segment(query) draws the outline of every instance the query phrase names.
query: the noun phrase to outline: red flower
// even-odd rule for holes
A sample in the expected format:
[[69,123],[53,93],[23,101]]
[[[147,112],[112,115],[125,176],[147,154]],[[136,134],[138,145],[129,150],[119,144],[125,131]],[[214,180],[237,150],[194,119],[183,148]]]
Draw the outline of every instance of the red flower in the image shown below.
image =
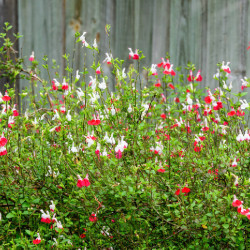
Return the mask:
[[34,51],[33,51],[29,58],[29,61],[33,62],[34,60]]
[[96,70],[96,74],[101,74],[100,65]]
[[175,192],[175,195],[179,195],[180,193],[180,188],[176,190],[178,191]]
[[90,184],[88,176],[88,173],[85,178],[84,178],[82,183],[84,184],[82,185],[88,187]]
[[205,97],[205,101],[208,105],[209,104],[212,102],[212,98],[210,96],[206,96],[208,97]]
[[243,203],[243,202],[237,199],[235,195],[234,197],[234,201],[233,199],[232,206],[234,207],[238,207],[242,205]]
[[59,126],[55,128],[56,133],[57,132],[60,132],[61,128],[61,126]]
[[38,239],[33,240],[33,244],[39,244],[41,241],[41,239],[36,238]]
[[131,48],[128,48],[130,52],[129,53],[129,59],[130,59],[138,60],[139,58],[138,52],[137,48],[134,54]]
[[176,103],[180,103],[180,101],[178,97],[175,97],[174,100]]
[[9,97],[6,90],[4,97],[3,95],[2,99],[3,101],[7,101],[6,102],[11,100],[11,99],[10,95]]
[[166,171],[164,168],[161,168],[157,170],[158,172],[163,173]]
[[202,77],[200,74],[200,70],[199,69],[195,78],[196,81],[198,82],[202,81],[203,78]]
[[7,140],[4,136],[4,132],[0,138],[0,146],[2,147],[6,145],[7,144]]
[[94,213],[92,213],[89,218],[90,221],[92,222],[96,222],[97,220],[96,214]]
[[185,195],[189,193],[191,191],[188,187],[184,187],[182,190],[182,193],[185,193]]
[[66,83],[65,77],[63,80],[62,87],[63,90],[67,90],[68,88],[68,83]]
[[83,181],[79,175],[77,175],[78,179],[77,186],[78,187],[80,188],[86,186],[87,188],[90,184],[88,176],[88,173],[85,178],[84,177]]
[[195,78],[192,73],[192,70],[190,70],[190,73],[187,79],[189,82],[192,82]]
[[170,83],[167,85],[172,89],[174,90],[176,88]]
[[232,110],[230,112],[229,111],[227,115],[229,116],[233,116],[237,114],[236,113],[233,107],[232,106]]
[[0,147],[0,156],[6,155],[7,153],[7,151],[5,147]]
[[172,69],[173,65],[172,63],[171,65],[168,69],[168,66],[165,67],[163,72],[164,74],[168,74],[169,76],[169,74],[173,76],[177,75],[176,74],[174,70]]
[[153,85],[156,87],[161,87],[161,84],[159,78],[156,84]]
[[161,118],[166,119],[166,114],[162,113],[161,116]]
[[87,122],[89,123],[87,124],[92,125],[98,125],[102,122],[98,119],[93,119]]

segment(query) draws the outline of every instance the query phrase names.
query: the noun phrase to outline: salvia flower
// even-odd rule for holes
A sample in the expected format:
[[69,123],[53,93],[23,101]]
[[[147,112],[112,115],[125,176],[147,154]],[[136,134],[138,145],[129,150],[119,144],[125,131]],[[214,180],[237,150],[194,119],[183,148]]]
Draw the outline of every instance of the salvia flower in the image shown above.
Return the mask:
[[156,64],[152,64],[151,67],[150,71],[152,75],[155,75],[153,76],[158,75],[156,67],[158,66]]
[[103,62],[105,62],[109,65],[112,64],[112,54],[110,54],[106,53],[106,55],[105,53],[106,57]]
[[46,213],[42,210],[40,210],[42,214],[41,217],[41,222],[47,223],[47,224],[51,223],[50,215],[48,211]]
[[247,77],[244,77],[244,79],[241,79],[242,83],[241,89],[244,90],[244,88],[247,88],[248,82],[248,81]]
[[89,218],[90,221],[92,222],[96,222],[97,220],[96,214],[94,213],[92,213]]
[[241,100],[239,101],[243,104],[241,104],[240,108],[243,110],[249,107],[249,106],[248,102],[244,99],[245,100]]
[[103,90],[105,90],[107,87],[104,77],[102,81],[102,82],[99,83],[99,88]]
[[7,151],[5,147],[3,146],[4,147],[0,147],[0,156],[6,155],[7,153]]
[[93,48],[97,49],[98,48],[96,39],[94,39],[93,46]]
[[236,110],[235,112],[234,107],[231,107],[231,111],[227,113],[228,116],[232,116],[236,115]]
[[97,66],[96,73],[97,74],[99,74],[97,75],[101,74],[101,70],[100,65],[98,68]]
[[52,86],[53,90],[58,90],[58,88],[60,85],[60,83],[55,79],[53,79],[52,82]]
[[84,179],[81,179],[80,175],[77,175],[78,179],[77,186],[80,187],[80,188],[86,186],[84,187],[88,187],[90,184],[88,176],[88,173]]
[[96,118],[94,114],[94,119],[93,119],[89,121],[88,120],[88,125],[99,125],[101,123],[100,119]]
[[234,195],[234,199],[232,203],[232,206],[237,207],[241,206],[243,203],[243,201],[238,200],[236,196],[237,195]]
[[173,69],[173,65],[172,63],[168,69],[168,66],[165,66],[163,73],[168,75],[175,76],[176,74],[174,70]]
[[226,65],[224,61],[222,63],[221,69],[227,73],[231,73],[231,71],[229,66],[230,62],[226,62],[228,63]]
[[41,241],[40,235],[41,234],[37,233],[38,237],[34,240],[33,239],[33,244],[39,244]]
[[76,78],[75,76],[76,80],[78,80],[80,79],[79,71],[78,69],[76,72]]
[[68,83],[67,83],[65,78],[63,79],[62,88],[64,90],[68,90],[69,86]]
[[6,102],[7,102],[11,100],[11,98],[8,94],[6,90],[4,97],[3,95],[2,100]]
[[0,135],[0,147],[4,147],[7,143],[7,139],[5,137],[3,132],[1,137]]
[[51,205],[48,207],[50,207],[50,211],[54,212],[55,208],[55,205],[53,201],[51,201]]
[[34,61],[35,57],[34,55],[34,51],[33,50],[29,58],[29,61],[32,61],[30,62]]
[[244,137],[241,130],[240,130],[239,134],[236,138],[237,141],[239,142],[244,141]]
[[85,47],[84,46],[87,47],[90,45],[86,42],[85,34],[86,36],[87,32],[83,32],[83,33],[80,37],[81,42],[82,40],[82,45],[84,45],[81,47]]
[[133,52],[131,48],[127,48],[129,49],[129,59],[131,59],[138,60],[139,58],[138,50],[136,48],[135,53]]
[[182,188],[182,193],[185,193],[186,196],[191,190],[187,187],[183,187],[185,188]]

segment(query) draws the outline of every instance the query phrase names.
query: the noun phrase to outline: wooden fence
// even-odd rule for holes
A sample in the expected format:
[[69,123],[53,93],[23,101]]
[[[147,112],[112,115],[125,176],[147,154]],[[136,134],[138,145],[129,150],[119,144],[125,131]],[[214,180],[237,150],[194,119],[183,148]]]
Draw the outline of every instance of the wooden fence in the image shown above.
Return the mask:
[[[240,79],[246,76],[250,76],[250,51],[246,49],[250,40],[250,11],[249,0],[52,0],[18,0],[18,30],[24,37],[20,40],[19,49],[23,56],[29,56],[34,50],[37,60],[42,61],[43,55],[48,55],[50,62],[53,57],[61,67],[60,74],[64,74],[62,69],[65,65],[61,54],[68,53],[72,54],[74,46],[74,35],[76,31],[87,32],[86,39],[91,45],[96,37],[101,54],[101,61],[104,57],[104,53],[109,50],[109,42],[104,28],[107,23],[111,25],[110,43],[113,56],[125,59],[128,66],[128,47],[141,49],[146,57],[145,64],[149,66],[153,63],[158,63],[168,52],[171,57],[171,62],[176,66],[185,66],[189,60],[200,69],[204,78],[201,86],[215,87],[217,83],[213,79],[213,74],[216,73],[217,63],[223,61],[230,61],[232,72],[229,80],[233,82],[234,90],[240,90],[241,83]],[[75,69],[82,69],[84,53],[80,45],[76,45]],[[92,54],[88,54],[85,62],[89,63],[92,59]],[[25,81],[21,81],[21,89],[28,85]],[[104,68],[105,72],[109,72],[109,68]]]

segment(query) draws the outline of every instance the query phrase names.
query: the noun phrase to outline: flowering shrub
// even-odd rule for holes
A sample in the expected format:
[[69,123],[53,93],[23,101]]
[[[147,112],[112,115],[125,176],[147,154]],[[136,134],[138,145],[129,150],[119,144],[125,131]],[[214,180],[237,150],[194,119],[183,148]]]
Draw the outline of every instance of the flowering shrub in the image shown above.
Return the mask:
[[[76,34],[77,41],[83,44],[82,50],[93,50],[93,65],[84,65],[83,69],[73,73],[68,55],[64,56],[67,64],[66,75],[60,77],[54,69],[49,69],[46,56],[43,66],[48,72],[49,82],[39,76],[39,65],[33,52],[29,58],[28,67],[24,68],[23,59],[15,57],[11,50],[13,44],[8,38],[7,33],[2,33],[1,61],[0,70],[14,82],[18,77],[30,82],[31,86],[40,86],[39,91],[40,99],[28,88],[20,94],[21,101],[27,100],[31,103],[29,110],[21,111],[22,104],[17,107],[15,102],[17,93],[10,87],[0,99],[2,106],[0,128],[0,170],[1,203],[0,239],[3,248],[32,248],[38,245],[43,249],[51,247],[62,249],[107,248],[112,249],[148,249],[165,247],[173,249],[190,248],[237,248],[246,249],[249,244],[250,207],[249,200],[250,133],[246,122],[249,116],[249,103],[243,98],[250,84],[247,78],[242,79],[242,92],[235,94],[231,93],[231,86],[227,82],[231,70],[228,63],[218,63],[218,72],[214,76],[218,83],[218,88],[202,90],[198,87],[205,72],[196,69],[194,65],[188,64],[185,73],[180,72],[172,63],[170,58],[163,58],[149,68],[144,68],[147,72],[147,85],[141,76],[141,62],[144,56],[140,50],[128,49],[129,68],[123,67],[123,60],[113,57],[110,51],[102,61],[96,61],[96,56],[99,52],[96,41],[92,46],[87,43],[85,34]],[[107,66],[112,70],[112,75],[109,79],[102,69]],[[110,91],[109,84],[115,82],[115,92]],[[11,28],[6,24],[6,32]]]

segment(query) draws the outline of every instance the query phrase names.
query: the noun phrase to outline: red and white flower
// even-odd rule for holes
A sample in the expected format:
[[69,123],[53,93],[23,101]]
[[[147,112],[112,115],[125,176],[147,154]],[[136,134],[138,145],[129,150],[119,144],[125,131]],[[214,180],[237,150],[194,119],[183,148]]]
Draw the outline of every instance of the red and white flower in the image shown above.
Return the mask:
[[34,52],[33,50],[29,58],[29,61],[32,61],[30,62],[34,61],[35,57],[34,59]]
[[68,83],[67,83],[65,78],[63,79],[62,88],[64,90],[68,90],[69,86]]
[[226,65],[224,61],[222,63],[221,69],[227,73],[231,73],[231,71],[229,66],[230,62],[226,62],[228,63]]
[[86,186],[84,187],[88,187],[90,184],[88,176],[88,173],[84,179],[83,179],[79,176],[81,175],[77,175],[78,179],[77,186],[80,188]]
[[106,55],[105,53],[106,57],[103,62],[105,62],[109,65],[112,64],[112,54],[110,54],[106,53]]
[[131,59],[138,60],[139,58],[138,49],[135,50],[135,54],[130,47],[129,49],[128,47],[129,51],[129,59]]
[[243,203],[243,201],[238,200],[236,196],[237,195],[234,195],[234,199],[232,203],[232,206],[237,207],[241,206]]
[[41,241],[40,235],[41,234],[37,233],[38,237],[34,240],[33,239],[33,244],[39,244]]
[[4,131],[2,134],[2,136],[0,136],[0,147],[4,147],[7,143],[7,140],[4,135]]
[[47,223],[47,224],[51,223],[50,215],[48,211],[46,213],[42,210],[40,210],[42,214],[41,217],[41,222]]
[[6,90],[4,97],[3,95],[2,100],[6,102],[7,102],[11,100],[11,98],[8,94]]

